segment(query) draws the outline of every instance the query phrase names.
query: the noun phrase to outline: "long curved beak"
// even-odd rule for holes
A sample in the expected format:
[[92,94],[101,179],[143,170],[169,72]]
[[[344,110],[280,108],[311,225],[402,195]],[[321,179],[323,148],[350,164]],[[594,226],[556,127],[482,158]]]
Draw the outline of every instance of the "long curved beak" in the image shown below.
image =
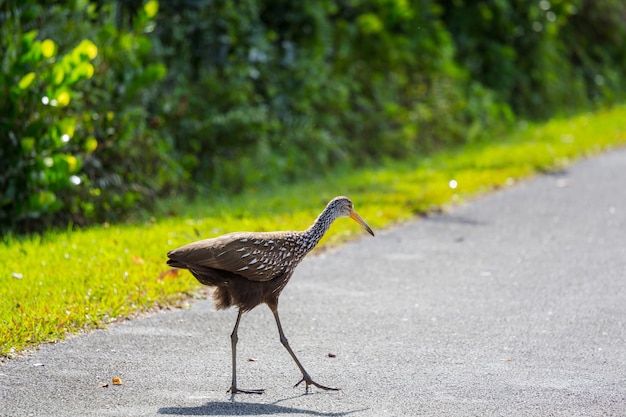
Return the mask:
[[350,212],[349,217],[357,222],[363,227],[364,227],[369,234],[373,236],[375,236],[373,231],[372,230],[362,218],[354,211],[354,210]]

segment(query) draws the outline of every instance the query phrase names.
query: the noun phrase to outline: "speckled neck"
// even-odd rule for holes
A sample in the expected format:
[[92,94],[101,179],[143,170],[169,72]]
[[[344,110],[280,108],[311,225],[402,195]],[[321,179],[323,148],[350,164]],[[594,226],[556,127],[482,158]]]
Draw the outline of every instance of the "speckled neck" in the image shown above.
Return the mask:
[[336,218],[332,209],[329,204],[322,212],[308,229],[303,232],[303,234],[307,243],[307,249],[310,250],[318,244],[321,239],[330,227],[333,222]]

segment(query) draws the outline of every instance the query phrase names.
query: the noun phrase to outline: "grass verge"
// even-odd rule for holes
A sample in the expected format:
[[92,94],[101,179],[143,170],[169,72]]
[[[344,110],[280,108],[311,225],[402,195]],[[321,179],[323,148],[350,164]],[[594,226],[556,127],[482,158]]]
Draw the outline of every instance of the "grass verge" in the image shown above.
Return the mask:
[[[521,126],[506,136],[487,143],[472,144],[401,162],[390,162],[376,168],[333,172],[316,181],[284,187],[252,191],[238,197],[200,200],[192,203],[174,199],[155,209],[155,213],[170,213],[133,225],[101,226],[77,232],[56,231],[23,239],[13,238],[0,245],[3,261],[0,267],[0,358],[13,356],[27,348],[64,338],[67,334],[90,328],[100,328],[112,321],[157,307],[180,306],[189,296],[197,293],[200,285],[187,273],[170,271],[165,264],[165,253],[170,249],[190,241],[238,230],[253,230],[257,231],[299,229],[307,227],[331,197],[342,194],[352,197],[357,210],[375,230],[442,206],[540,172],[562,169],[572,161],[626,143],[626,105],[611,109],[536,125]],[[335,225],[323,240],[323,245],[334,244],[362,232],[358,225],[346,221]]]

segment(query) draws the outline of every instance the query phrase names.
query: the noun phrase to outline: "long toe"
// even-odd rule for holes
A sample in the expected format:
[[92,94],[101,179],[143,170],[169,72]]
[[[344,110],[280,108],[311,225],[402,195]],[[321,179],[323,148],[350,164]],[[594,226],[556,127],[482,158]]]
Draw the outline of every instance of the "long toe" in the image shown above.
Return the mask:
[[311,385],[315,386],[318,388],[324,390],[326,390],[337,391],[341,389],[339,388],[328,387],[320,384],[314,381],[307,375],[305,375],[299,382],[294,385],[294,389],[298,386],[303,382],[305,382],[305,392],[307,392],[308,394],[310,384]]
[[243,389],[232,386],[227,392],[229,392],[233,394],[241,393],[248,394],[262,394],[264,393],[264,389]]

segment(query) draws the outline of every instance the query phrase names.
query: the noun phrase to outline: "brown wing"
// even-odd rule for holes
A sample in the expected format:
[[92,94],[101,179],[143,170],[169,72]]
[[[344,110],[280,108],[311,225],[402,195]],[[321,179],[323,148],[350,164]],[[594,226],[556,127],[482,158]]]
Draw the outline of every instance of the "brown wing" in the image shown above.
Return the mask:
[[225,235],[215,238],[198,241],[173,250],[167,254],[170,259],[189,266],[197,265],[232,272],[254,281],[268,281],[294,267],[299,260],[297,254],[297,232],[280,232],[254,233],[240,232]]

